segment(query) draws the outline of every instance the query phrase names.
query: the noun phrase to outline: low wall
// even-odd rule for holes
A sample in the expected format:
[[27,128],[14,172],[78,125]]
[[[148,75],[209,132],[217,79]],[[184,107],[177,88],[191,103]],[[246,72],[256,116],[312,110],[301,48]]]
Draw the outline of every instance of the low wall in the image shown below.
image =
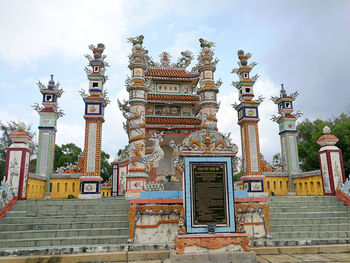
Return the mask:
[[320,170],[316,170],[314,171],[306,172],[294,175],[293,176],[293,183],[294,181],[296,195],[301,196],[306,196],[323,195],[323,187],[322,178]]
[[[135,243],[168,243],[173,242],[177,233],[181,233],[185,234],[184,220],[183,199],[146,199],[142,200],[131,200],[129,211],[129,240]],[[240,197],[235,199],[236,227],[236,232],[247,233],[249,238],[260,238],[269,236],[270,231],[269,220],[269,209],[267,203],[267,198],[256,198]],[[236,194],[243,196],[245,191]],[[153,195],[152,193],[148,193],[147,196]],[[176,192],[172,194],[178,195]],[[156,193],[154,195],[160,195]]]
[[46,180],[44,177],[36,175],[37,174],[29,174],[29,178],[28,178],[26,198],[29,200],[32,200],[43,199],[44,195],[44,189]]

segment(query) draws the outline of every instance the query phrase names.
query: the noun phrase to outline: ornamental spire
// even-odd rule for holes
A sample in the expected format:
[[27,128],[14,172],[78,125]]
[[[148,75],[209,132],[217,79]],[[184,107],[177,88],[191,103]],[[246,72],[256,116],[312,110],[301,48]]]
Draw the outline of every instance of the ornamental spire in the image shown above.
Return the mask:
[[[255,83],[259,76],[258,74],[257,74],[252,77],[250,77],[250,72],[257,63],[253,62],[248,65],[248,60],[252,55],[249,53],[245,53],[243,50],[239,50],[237,53],[239,60],[238,62],[239,68],[234,68],[231,73],[235,73],[239,76],[239,81],[232,82],[232,85],[236,87],[239,91],[239,100],[242,102],[248,101],[252,101],[254,97],[254,92],[253,87]],[[264,98],[260,97],[259,98],[257,102],[260,103],[263,99]]]

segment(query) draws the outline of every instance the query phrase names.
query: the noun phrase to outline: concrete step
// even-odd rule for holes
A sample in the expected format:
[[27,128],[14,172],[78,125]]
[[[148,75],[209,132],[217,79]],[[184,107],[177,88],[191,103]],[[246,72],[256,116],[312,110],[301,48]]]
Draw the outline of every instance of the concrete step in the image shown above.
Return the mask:
[[4,241],[7,239],[18,239],[22,238],[25,239],[40,238],[63,237],[87,236],[94,236],[117,235],[128,235],[128,226],[123,228],[105,228],[83,229],[67,229],[49,230],[51,231],[43,230],[38,230],[16,231],[6,231],[0,232],[0,240]]
[[116,210],[112,209],[89,209],[91,210],[85,209],[87,210],[52,210],[30,211],[17,211],[13,210],[6,213],[6,217],[30,217],[51,216],[70,216],[91,215],[128,215],[129,209],[120,209]]
[[349,215],[344,217],[333,217],[313,218],[286,218],[288,217],[282,218],[270,218],[270,225],[305,225],[316,224],[314,225],[321,224],[327,224],[331,223],[338,224],[345,223],[343,224],[350,223],[350,219]]
[[333,217],[335,218],[340,217],[346,217],[350,214],[346,211],[340,211],[326,212],[320,211],[322,212],[317,211],[315,212],[301,212],[297,213],[295,212],[275,213],[270,213],[270,219],[276,219],[287,218],[291,219],[298,218],[321,218],[328,217],[326,218]]
[[328,231],[350,231],[350,223],[346,223],[344,224],[325,224],[299,225],[270,225],[271,232],[290,232],[307,231],[311,232]]
[[294,212],[298,213],[311,212],[325,212],[344,211],[350,211],[350,207],[344,206],[314,206],[312,207],[270,207],[269,209],[270,213],[288,213]]
[[307,238],[350,238],[350,233],[345,231],[315,231],[311,232],[307,231],[300,231],[298,232],[275,232],[271,233],[271,237],[275,239],[284,238],[290,238],[288,239],[298,238],[302,239]]
[[323,200],[321,201],[328,200],[336,200],[336,197],[334,196],[269,196],[268,198],[268,202],[278,202],[282,201],[289,202],[311,202],[318,201]]
[[78,216],[52,216],[30,217],[7,217],[0,219],[0,223],[3,224],[20,224],[18,223],[29,224],[33,223],[40,224],[47,224],[67,222],[71,223],[76,222],[98,222],[111,221],[115,220],[120,221],[128,219],[128,216],[122,215],[91,215],[83,216],[85,215],[82,215]]
[[67,222],[63,224],[61,220],[57,223],[45,224],[30,223],[26,224],[21,223],[9,224],[0,224],[0,231],[14,231],[37,230],[44,230],[67,229],[86,229],[101,228],[124,227],[129,227],[129,222],[127,218],[125,220],[117,221],[115,220],[111,221],[97,222],[77,222],[71,223]]
[[117,236],[111,235],[105,235],[103,236],[84,236],[62,237],[40,238],[22,239],[24,238],[12,239],[0,240],[0,248],[28,247],[47,247],[54,246],[82,245],[113,244],[117,244],[126,243],[128,239],[128,235],[121,235]]
[[[36,205],[32,204],[24,205],[17,205],[17,204],[10,210],[15,211],[41,211],[45,209],[46,210],[60,210],[58,211],[67,210],[88,210],[95,209],[97,205],[91,204],[82,204],[84,205],[76,204],[68,204],[42,205]],[[129,207],[129,203],[124,202],[122,203],[98,204],[98,208],[101,209],[112,209],[110,210],[128,209]]]
[[251,240],[250,243],[252,247],[274,247],[295,246],[307,246],[305,245],[312,246],[326,245],[345,244],[350,244],[350,238],[279,238],[281,239],[276,238],[272,238],[270,239],[259,239]]
[[334,199],[330,200],[324,200],[316,202],[295,201],[294,202],[288,201],[268,201],[269,205],[269,207],[305,207],[324,206],[344,206],[344,203],[342,203],[336,200],[337,199],[332,200]]
[[129,201],[122,198],[104,198],[102,199],[94,199],[90,200],[78,199],[59,199],[39,200],[22,200],[18,201],[18,205],[33,205],[31,204],[39,205],[43,204],[48,205],[52,205],[63,204],[67,205],[68,204],[95,204],[93,205],[100,204],[123,203],[129,203]]
[[170,252],[166,250],[164,251],[149,251],[113,252],[109,253],[105,252],[89,253],[84,253],[64,255],[60,254],[50,255],[26,256],[14,256],[0,257],[0,263],[15,263],[42,262],[40,263],[49,262],[72,263],[72,262],[89,263],[95,262],[104,263],[110,262],[119,263],[123,262],[152,263],[161,263],[166,261],[170,256]]

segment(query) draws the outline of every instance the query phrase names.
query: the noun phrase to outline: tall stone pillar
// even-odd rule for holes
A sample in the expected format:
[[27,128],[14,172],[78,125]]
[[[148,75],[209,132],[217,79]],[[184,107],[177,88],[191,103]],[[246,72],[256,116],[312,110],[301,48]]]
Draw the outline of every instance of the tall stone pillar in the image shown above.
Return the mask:
[[145,186],[148,175],[146,172],[146,163],[141,160],[145,155],[145,106],[147,102],[147,97],[148,85],[145,85],[145,81],[146,59],[148,51],[143,48],[143,35],[129,39],[133,46],[131,55],[129,57],[129,68],[131,71],[131,77],[126,81],[127,85],[127,90],[129,93],[129,106],[125,105],[121,107],[125,118],[127,119],[126,128],[128,132],[129,140],[129,151],[130,161],[128,174],[126,175],[127,185],[127,190],[125,196],[128,199],[138,199]]
[[27,184],[29,172],[29,168],[30,158],[31,152],[28,146],[32,139],[25,131],[25,127],[24,123],[20,123],[18,131],[11,134],[9,136],[12,142],[10,146],[7,150],[7,155],[5,173],[5,179],[8,183],[10,187],[12,187],[15,194],[18,200],[26,199]]
[[38,156],[36,166],[36,174],[40,175],[46,178],[44,193],[44,198],[46,199],[50,198],[50,176],[53,172],[54,165],[54,161],[55,143],[57,128],[57,119],[65,114],[58,107],[58,99],[62,96],[63,90],[59,88],[59,83],[55,84],[55,82],[53,79],[53,75],[51,75],[51,79],[46,87],[39,81],[38,85],[43,97],[42,103],[43,107],[41,107],[36,103],[33,107],[40,115],[39,131],[38,148]]
[[85,105],[85,112],[84,116],[85,122],[84,162],[83,175],[80,177],[82,193],[77,197],[81,199],[96,199],[101,198],[100,189],[100,182],[104,179],[100,176],[101,164],[101,152],[102,130],[102,125],[104,121],[104,110],[109,102],[107,95],[103,88],[103,86],[108,78],[104,73],[108,64],[108,63],[103,60],[107,57],[103,53],[105,48],[104,44],[99,43],[96,48],[93,44],[88,47],[93,53],[93,58],[89,55],[85,55],[88,59],[90,68],[85,68],[89,82],[89,94],[86,94],[84,90],[80,91],[80,93],[83,98]]
[[200,41],[201,51],[198,57],[198,69],[200,73],[200,86],[197,92],[200,97],[200,104],[201,108],[200,112],[200,116],[202,120],[201,129],[208,129],[206,128],[217,130],[217,121],[216,114],[218,109],[217,96],[218,91],[219,93],[219,88],[222,83],[220,79],[216,84],[214,81],[214,74],[218,60],[216,58],[213,62],[213,57],[214,53],[212,48],[215,44],[213,42],[209,42],[201,38],[198,40]]
[[339,140],[336,136],[332,135],[329,127],[325,126],[323,130],[324,135],[321,136],[317,141],[317,142],[321,147],[318,154],[321,170],[323,183],[323,187],[324,195],[334,195],[337,188],[341,186],[345,182],[345,178],[343,165],[342,154],[341,150],[335,145]]
[[291,193],[295,192],[292,174],[300,173],[299,158],[298,154],[297,137],[296,120],[301,116],[300,112],[293,114],[293,102],[296,98],[298,94],[297,92],[287,95],[282,83],[281,88],[280,97],[271,97],[271,99],[274,103],[278,105],[278,112],[279,116],[273,116],[271,119],[279,124],[279,132],[281,144],[282,159],[283,167],[283,171],[288,173],[289,179],[289,192]]
[[256,75],[250,78],[250,72],[257,63],[253,62],[248,65],[248,60],[251,56],[250,52],[245,54],[243,50],[239,50],[238,53],[239,63],[240,68],[235,68],[232,72],[237,74],[240,80],[231,84],[238,89],[240,104],[233,104],[234,109],[238,112],[238,124],[240,125],[242,149],[243,175],[241,178],[245,190],[252,193],[259,193],[264,192],[263,183],[264,176],[262,174],[263,168],[263,162],[261,157],[260,148],[258,127],[259,117],[258,108],[263,99],[261,96],[257,100],[253,100],[254,96],[254,91],[253,87],[259,75]]

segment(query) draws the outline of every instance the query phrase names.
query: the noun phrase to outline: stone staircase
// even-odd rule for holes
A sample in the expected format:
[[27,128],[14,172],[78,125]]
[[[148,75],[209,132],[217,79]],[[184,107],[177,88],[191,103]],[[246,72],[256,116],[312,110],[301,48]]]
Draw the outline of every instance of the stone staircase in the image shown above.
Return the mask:
[[339,201],[333,196],[287,196],[279,197],[269,197],[268,201],[270,213],[270,219],[271,239],[259,240],[254,240],[252,243],[253,246],[285,246],[308,245],[341,244],[350,243],[350,207],[345,206],[343,202]]
[[0,251],[5,251],[9,249],[21,249],[25,250],[30,248],[41,249],[53,247],[76,247],[103,246],[123,244],[127,244],[128,238],[128,221],[129,201],[121,199],[112,199],[88,200],[47,200],[17,201],[16,205],[12,207],[11,211],[7,212],[6,217],[0,219]]

